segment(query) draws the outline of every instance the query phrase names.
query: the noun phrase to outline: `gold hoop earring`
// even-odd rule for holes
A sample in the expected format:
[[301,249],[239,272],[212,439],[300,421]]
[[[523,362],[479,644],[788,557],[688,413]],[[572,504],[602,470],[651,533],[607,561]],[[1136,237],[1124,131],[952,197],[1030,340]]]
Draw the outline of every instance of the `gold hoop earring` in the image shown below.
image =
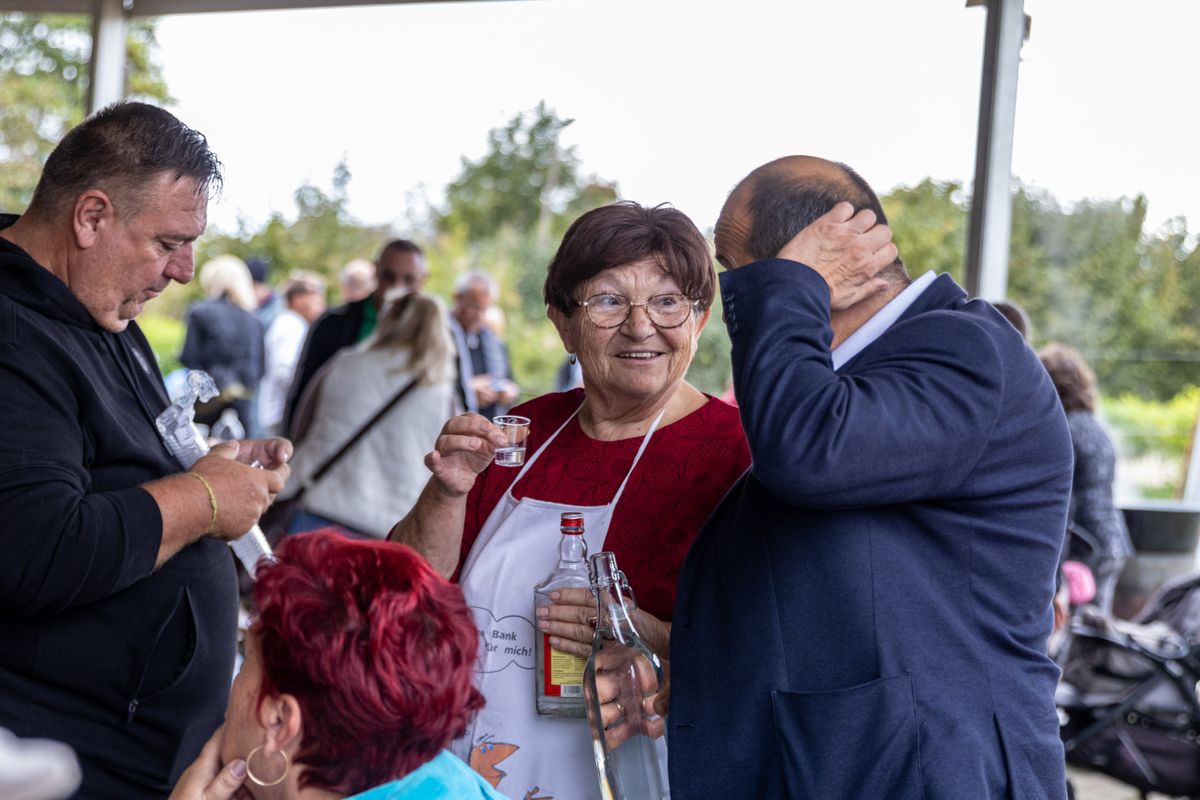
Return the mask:
[[251,766],[252,758],[263,749],[263,745],[259,745],[252,750],[246,757],[246,770],[247,776],[254,784],[264,787],[269,787],[278,785],[285,779],[290,769],[290,760],[286,752],[282,750],[278,751],[283,759],[284,765],[284,769],[281,775],[273,781],[268,782],[263,780],[256,776]]

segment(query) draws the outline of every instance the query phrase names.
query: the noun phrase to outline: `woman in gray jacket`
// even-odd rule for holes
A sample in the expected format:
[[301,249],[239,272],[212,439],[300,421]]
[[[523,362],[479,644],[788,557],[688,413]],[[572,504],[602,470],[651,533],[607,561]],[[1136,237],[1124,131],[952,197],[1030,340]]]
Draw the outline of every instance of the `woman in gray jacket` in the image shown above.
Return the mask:
[[[443,306],[434,297],[410,293],[386,305],[374,335],[355,346],[339,351],[317,375],[299,404],[296,420],[296,451],[291,462],[292,477],[280,498],[287,499],[305,489],[300,509],[288,526],[289,532],[302,532],[334,524],[350,533],[383,539],[397,519],[408,513],[429,476],[423,458],[432,449],[446,419],[451,415],[454,390],[454,351]],[[413,380],[416,386],[369,429],[319,480],[314,473],[347,443],[358,430]]]
[[1096,391],[1094,374],[1080,354],[1072,348],[1052,342],[1039,351],[1039,356],[1054,384],[1066,413],[1075,459],[1068,523],[1092,537],[1100,545],[1093,564],[1098,592],[1093,602],[1107,614],[1111,614],[1114,592],[1125,561],[1134,551],[1121,513],[1115,508],[1112,489],[1115,475],[1115,452],[1111,439],[1095,417]]

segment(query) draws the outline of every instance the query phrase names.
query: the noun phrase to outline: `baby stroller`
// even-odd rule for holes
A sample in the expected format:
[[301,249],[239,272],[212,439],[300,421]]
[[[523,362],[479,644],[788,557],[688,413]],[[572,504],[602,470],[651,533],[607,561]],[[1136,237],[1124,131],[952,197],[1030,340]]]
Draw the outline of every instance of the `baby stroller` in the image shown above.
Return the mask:
[[1200,800],[1200,702],[1197,694],[1200,683],[1200,573],[1172,581],[1155,593],[1135,618],[1127,622],[1108,618],[1085,606],[1070,624],[1070,638],[1062,660],[1063,674],[1057,697],[1067,761],[1113,777],[1146,793],[1151,791]]

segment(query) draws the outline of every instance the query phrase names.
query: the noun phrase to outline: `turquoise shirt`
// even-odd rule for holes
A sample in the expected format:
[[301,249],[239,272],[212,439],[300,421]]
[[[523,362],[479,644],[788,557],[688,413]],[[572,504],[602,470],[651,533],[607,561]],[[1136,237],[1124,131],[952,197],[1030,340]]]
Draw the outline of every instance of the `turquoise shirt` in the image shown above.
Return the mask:
[[346,800],[506,800],[463,761],[444,749],[435,757],[404,777],[353,796]]

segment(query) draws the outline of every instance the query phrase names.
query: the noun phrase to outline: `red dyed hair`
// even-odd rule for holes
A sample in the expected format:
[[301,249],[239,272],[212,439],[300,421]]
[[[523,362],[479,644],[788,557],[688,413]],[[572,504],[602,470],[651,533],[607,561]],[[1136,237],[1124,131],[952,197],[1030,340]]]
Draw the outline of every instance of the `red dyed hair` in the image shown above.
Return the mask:
[[302,745],[292,758],[305,766],[299,782],[350,796],[403,776],[425,763],[461,733],[485,701],[472,682],[479,643],[478,632],[459,588],[443,579],[410,547],[389,542],[352,540],[331,532],[317,532],[285,538],[278,552],[278,563],[262,566],[253,594],[260,613],[254,629],[259,638],[262,666],[260,698],[285,693],[296,697],[305,720]]

